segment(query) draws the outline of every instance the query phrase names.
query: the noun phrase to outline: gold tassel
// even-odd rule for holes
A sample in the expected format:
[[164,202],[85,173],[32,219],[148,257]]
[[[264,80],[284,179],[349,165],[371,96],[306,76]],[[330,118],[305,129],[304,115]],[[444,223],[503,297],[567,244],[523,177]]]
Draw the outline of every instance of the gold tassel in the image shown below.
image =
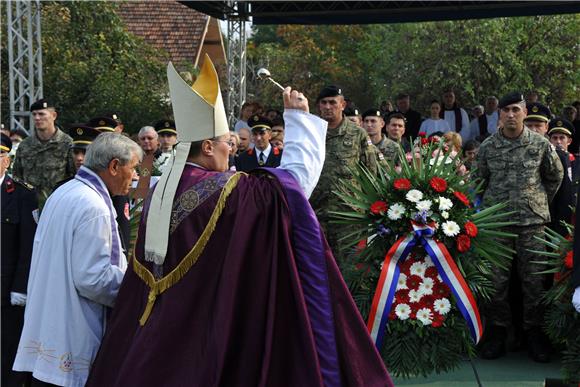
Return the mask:
[[214,231],[220,216],[225,206],[227,199],[237,185],[242,176],[247,176],[247,174],[239,172],[231,176],[222,190],[216,206],[205,228],[200,237],[191,250],[169,274],[157,281],[155,279],[152,273],[133,256],[132,262],[134,271],[142,281],[146,283],[150,290],[146,307],[139,321],[140,325],[144,326],[148,319],[151,313],[157,297],[172,286],[179,282],[197,261],[203,251]]

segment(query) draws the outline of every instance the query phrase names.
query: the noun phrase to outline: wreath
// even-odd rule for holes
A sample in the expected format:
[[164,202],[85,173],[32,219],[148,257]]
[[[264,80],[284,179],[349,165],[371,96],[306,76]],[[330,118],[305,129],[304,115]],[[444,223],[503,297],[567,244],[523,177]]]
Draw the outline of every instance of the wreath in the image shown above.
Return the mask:
[[465,355],[475,357],[475,344],[481,338],[482,326],[477,304],[484,300],[489,301],[494,288],[490,280],[493,266],[506,268],[513,253],[511,249],[497,242],[497,238],[514,237],[500,229],[511,224],[505,204],[497,204],[483,210],[474,205],[479,187],[470,179],[456,153],[446,149],[443,143],[426,139],[423,135],[415,142],[413,154],[399,153],[400,165],[389,164],[375,175],[362,166],[352,171],[356,184],[339,183],[338,195],[350,210],[333,212],[334,223],[352,225],[352,232],[344,238],[348,244],[355,247],[343,262],[339,262],[346,282],[361,313],[366,320],[368,329],[390,372],[396,376],[407,377],[448,371],[457,367]]

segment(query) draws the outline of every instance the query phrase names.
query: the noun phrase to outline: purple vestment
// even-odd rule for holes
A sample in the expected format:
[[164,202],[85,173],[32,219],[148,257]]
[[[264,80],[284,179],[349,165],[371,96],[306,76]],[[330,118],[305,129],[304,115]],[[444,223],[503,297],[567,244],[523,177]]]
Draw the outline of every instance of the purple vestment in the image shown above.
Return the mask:
[[[86,386],[391,386],[392,382],[346,287],[310,206],[293,178],[283,170],[259,170],[255,174],[242,177],[228,199],[214,231],[197,262],[177,283],[158,296],[145,325],[140,327],[139,321],[147,304],[149,288],[129,266],[99,352],[93,366]],[[180,181],[172,213],[168,253],[161,273],[152,263],[142,261],[146,216],[144,211],[136,251],[136,258],[153,273],[163,276],[175,268],[200,237],[218,201],[221,189],[232,174],[211,172],[187,165]]]

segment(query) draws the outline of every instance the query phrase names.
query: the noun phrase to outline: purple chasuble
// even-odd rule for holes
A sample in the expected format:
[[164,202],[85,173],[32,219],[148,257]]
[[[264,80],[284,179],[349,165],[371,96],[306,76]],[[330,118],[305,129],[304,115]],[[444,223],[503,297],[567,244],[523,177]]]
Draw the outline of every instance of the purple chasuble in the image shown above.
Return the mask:
[[[99,352],[92,367],[87,386],[321,386],[391,386],[392,382],[343,281],[311,208],[291,175],[282,171],[258,170],[250,175],[242,176],[225,203],[225,207],[199,259],[180,280],[157,297],[147,321],[142,327],[139,322],[147,303],[149,288],[137,275],[130,264]],[[172,211],[168,253],[159,276],[166,275],[176,268],[198,240],[217,204],[222,189],[233,173],[218,173],[187,165],[179,184]],[[153,273],[156,265],[142,260],[145,233],[159,230],[145,230],[146,202],[136,249],[136,259]]]

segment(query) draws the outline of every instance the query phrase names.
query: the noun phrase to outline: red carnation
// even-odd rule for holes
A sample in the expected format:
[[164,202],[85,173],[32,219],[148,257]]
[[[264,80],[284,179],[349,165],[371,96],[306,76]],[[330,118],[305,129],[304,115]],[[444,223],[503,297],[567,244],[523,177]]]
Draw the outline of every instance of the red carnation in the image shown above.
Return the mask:
[[372,214],[378,215],[383,214],[387,211],[388,207],[387,203],[383,201],[376,201],[370,206],[370,210]]
[[445,298],[449,297],[450,293],[450,291],[449,287],[445,284],[441,282],[437,283],[435,283],[433,287],[433,296],[437,298]]
[[440,315],[439,313],[433,312],[432,324],[431,325],[436,328],[440,327],[442,326],[445,319],[444,316]]
[[556,282],[560,282],[562,280],[563,274],[561,273],[555,273],[554,276],[554,281]]
[[361,271],[365,271],[365,274],[368,274],[370,271],[370,265],[367,263],[356,263],[355,266],[356,270]]
[[470,239],[466,234],[461,234],[457,237],[456,241],[457,249],[460,252],[465,252],[469,250],[470,248],[470,243],[471,245]]
[[453,193],[455,197],[465,205],[465,206],[470,207],[470,203],[469,200],[466,195],[461,192],[457,191],[454,191]]
[[356,253],[359,254],[366,248],[367,244],[367,240],[368,239],[364,238],[357,243],[356,248]]
[[434,176],[436,177],[431,178],[430,182],[430,186],[437,192],[441,193],[445,191],[447,188],[447,183],[445,179],[438,177]]
[[433,312],[433,306],[435,299],[433,296],[434,295],[424,295],[419,302],[420,305],[422,305],[422,308],[428,308],[432,310]]
[[572,269],[573,267],[573,250],[572,250],[568,252],[565,257],[564,264],[567,269]]
[[420,141],[421,139],[421,145],[425,145],[429,144],[429,139],[425,138],[421,138]]
[[439,143],[439,138],[438,138],[434,136],[434,137],[429,138],[430,142],[433,143]]
[[422,278],[420,276],[416,275],[410,275],[407,279],[406,284],[409,289],[418,290],[419,287],[422,282]]
[[464,226],[465,232],[468,236],[472,238],[476,237],[478,233],[478,229],[476,225],[473,222],[469,221],[467,222],[466,222]]
[[395,305],[393,305],[393,307],[390,312],[388,317],[390,321],[391,320],[396,320],[397,318],[395,311]]
[[435,266],[431,266],[427,268],[425,272],[425,277],[436,279],[438,275],[438,272],[436,267]]
[[397,303],[401,303],[408,304],[409,302],[409,290],[407,289],[399,289],[401,290],[397,290],[395,294],[396,301]]
[[400,265],[400,271],[403,273],[407,274],[410,270],[410,268],[415,261],[414,259],[410,258],[409,258],[406,260],[401,264]]
[[394,181],[394,188],[398,190],[409,190],[411,187],[411,183],[408,179],[404,178],[399,178]]
[[422,131],[418,133],[418,136],[421,137],[426,137],[427,133],[426,135],[426,132]]

